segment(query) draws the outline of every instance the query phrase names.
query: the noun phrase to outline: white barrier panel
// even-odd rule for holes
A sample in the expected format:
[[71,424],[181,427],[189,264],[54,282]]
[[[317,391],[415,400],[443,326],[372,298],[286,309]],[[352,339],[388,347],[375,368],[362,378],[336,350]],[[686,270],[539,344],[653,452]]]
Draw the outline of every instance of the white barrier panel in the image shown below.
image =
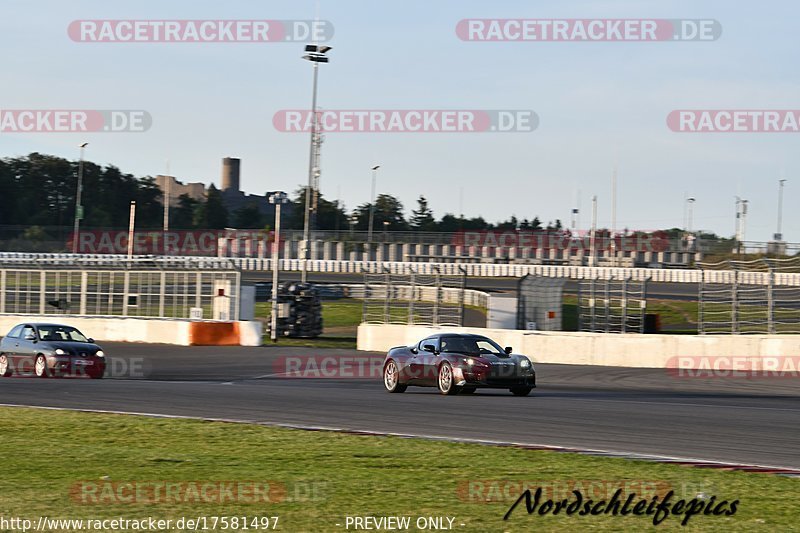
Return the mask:
[[673,368],[677,363],[677,358],[696,358],[702,368],[704,358],[735,358],[800,357],[800,335],[705,335],[613,334],[570,332],[554,332],[469,328],[361,324],[358,329],[357,350],[384,352],[395,346],[406,346],[416,343],[433,332],[456,332],[473,333],[488,336],[503,346],[512,346],[515,353],[527,354],[534,362],[585,365],[655,368]]
[[[329,273],[383,273],[385,268],[396,274],[408,274],[412,273],[434,275],[436,270],[445,275],[459,274],[462,270],[470,277],[522,277],[528,274],[549,277],[568,277],[572,279],[621,279],[627,277],[635,281],[649,280],[655,282],[686,283],[698,283],[704,278],[707,283],[731,283],[734,278],[734,271],[608,267],[599,267],[470,263],[458,264],[448,263],[394,262],[329,260],[308,260],[308,272]],[[6,264],[6,269],[15,262],[26,262],[34,260],[44,265],[79,259],[95,261],[98,265],[129,262],[126,256],[106,254],[47,254],[0,252],[0,257]],[[134,261],[178,261],[186,264],[190,263],[198,268],[217,268],[221,261],[231,262],[242,270],[270,271],[270,260],[255,261],[251,259],[179,256],[134,256]],[[771,281],[767,272],[739,272],[739,283],[766,285]],[[800,273],[775,273],[774,283],[790,286],[800,286]],[[303,261],[298,259],[280,259],[281,271],[301,271]]]
[[[99,341],[113,341],[167,344],[187,346],[191,345],[191,327],[192,321],[176,319],[156,319],[112,317],[75,317],[67,315],[0,315],[0,335],[4,335],[16,325],[22,323],[53,323],[71,325],[86,335]],[[245,346],[260,346],[262,342],[262,324],[257,321],[238,321],[239,344]],[[217,322],[207,322],[212,325]]]

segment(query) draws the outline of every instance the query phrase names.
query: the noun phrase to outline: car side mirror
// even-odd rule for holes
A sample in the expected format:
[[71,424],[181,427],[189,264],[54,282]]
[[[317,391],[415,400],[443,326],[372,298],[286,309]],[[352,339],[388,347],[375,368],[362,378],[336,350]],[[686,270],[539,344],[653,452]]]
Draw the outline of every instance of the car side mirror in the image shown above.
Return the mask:
[[36,339],[35,335],[33,334],[26,334],[24,338],[24,340],[31,341],[35,341]]
[[89,343],[93,343],[96,341],[91,337],[87,339],[87,342]]
[[423,346],[423,350],[432,353],[436,353],[435,346],[431,344],[426,344],[424,345]]
[[513,348],[509,346],[508,346],[504,348],[504,352],[507,354],[511,354],[513,350]]

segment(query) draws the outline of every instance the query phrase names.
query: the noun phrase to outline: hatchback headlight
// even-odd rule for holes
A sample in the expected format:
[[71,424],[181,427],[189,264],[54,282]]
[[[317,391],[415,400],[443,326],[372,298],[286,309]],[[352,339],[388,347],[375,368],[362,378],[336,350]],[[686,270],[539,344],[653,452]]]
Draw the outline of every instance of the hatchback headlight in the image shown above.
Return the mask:
[[55,355],[65,355],[66,353],[63,349],[59,348],[54,351]]
[[105,355],[103,351],[102,350],[98,350],[95,355],[99,357],[104,357]]
[[531,363],[529,359],[525,358],[520,361],[520,366],[523,368],[529,368],[531,367]]

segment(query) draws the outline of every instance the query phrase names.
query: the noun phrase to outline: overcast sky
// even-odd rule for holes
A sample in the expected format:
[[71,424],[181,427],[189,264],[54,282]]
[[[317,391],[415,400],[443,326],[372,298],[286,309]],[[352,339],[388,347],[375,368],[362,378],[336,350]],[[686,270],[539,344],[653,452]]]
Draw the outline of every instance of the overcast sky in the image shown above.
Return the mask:
[[[370,166],[380,164],[378,191],[398,196],[410,212],[419,193],[426,195],[437,217],[448,211],[497,221],[511,216],[568,221],[580,191],[582,228],[590,224],[591,195],[598,195],[600,225],[611,225],[611,169],[618,167],[618,227],[650,229],[683,225],[684,195],[695,197],[694,228],[733,235],[736,194],[749,200],[747,240],[769,240],[775,231],[778,178],[786,176],[784,234],[788,241],[800,242],[800,188],[799,133],[679,133],[667,128],[666,115],[677,109],[800,109],[797,22],[800,9],[795,1],[732,2],[728,1],[466,1],[228,0],[224,2],[196,0],[4,0],[0,6],[0,39],[4,51],[0,109],[142,109],[152,116],[153,126],[145,133],[0,133],[0,156],[20,156],[34,151],[78,159],[78,143],[88,140],[87,159],[141,176],[164,173],[169,159],[172,174],[185,181],[219,182],[222,157],[242,158],[242,188],[253,193],[282,189],[293,191],[307,179],[308,134],[278,132],[271,121],[278,110],[310,108],[312,68],[301,59],[303,43],[84,43],[71,41],[66,28],[77,19],[313,19],[317,14],[335,27],[330,63],[320,68],[319,105],[326,109],[518,109],[535,111],[541,123],[534,132],[492,133],[328,133],[322,150],[321,190],[327,198],[341,198],[350,209],[369,200]],[[711,42],[464,42],[456,34],[456,23],[464,18],[620,18],[717,19],[723,36]]]

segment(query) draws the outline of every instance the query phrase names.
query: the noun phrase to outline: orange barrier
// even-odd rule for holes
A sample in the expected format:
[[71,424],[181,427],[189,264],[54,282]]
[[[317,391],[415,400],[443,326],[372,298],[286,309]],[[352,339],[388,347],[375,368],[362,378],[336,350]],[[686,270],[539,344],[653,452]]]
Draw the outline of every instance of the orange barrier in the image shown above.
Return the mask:
[[236,322],[191,322],[189,333],[189,345],[195,346],[206,345],[229,346],[233,345],[237,346],[240,345],[240,339],[239,324]]

